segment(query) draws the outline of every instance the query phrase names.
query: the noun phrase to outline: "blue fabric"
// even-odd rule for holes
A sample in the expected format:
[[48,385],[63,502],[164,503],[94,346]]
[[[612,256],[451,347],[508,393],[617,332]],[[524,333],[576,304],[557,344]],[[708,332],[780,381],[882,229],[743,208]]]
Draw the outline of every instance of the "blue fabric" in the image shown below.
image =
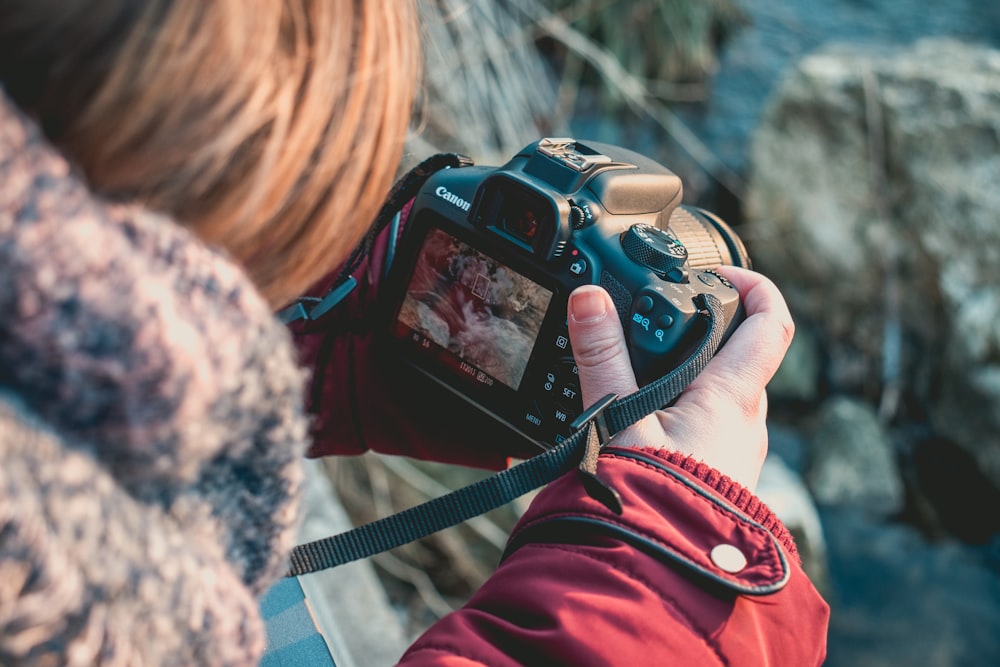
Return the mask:
[[261,613],[266,623],[267,647],[260,663],[261,667],[298,667],[303,665],[325,667],[336,667],[322,634],[317,627],[298,579],[290,576],[277,582],[266,594],[261,603]]

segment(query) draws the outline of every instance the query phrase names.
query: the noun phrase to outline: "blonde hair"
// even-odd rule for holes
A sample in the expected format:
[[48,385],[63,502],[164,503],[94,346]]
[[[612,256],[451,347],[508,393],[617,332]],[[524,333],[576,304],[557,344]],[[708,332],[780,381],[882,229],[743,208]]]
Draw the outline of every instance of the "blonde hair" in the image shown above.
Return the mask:
[[286,303],[336,267],[363,234],[389,188],[399,161],[418,75],[419,54],[415,7],[407,0],[155,0],[139,3],[127,0],[0,0],[0,78],[18,103],[37,118],[49,137],[77,164],[96,192],[115,200],[135,201],[169,214],[207,242],[224,247],[243,264],[273,306]]

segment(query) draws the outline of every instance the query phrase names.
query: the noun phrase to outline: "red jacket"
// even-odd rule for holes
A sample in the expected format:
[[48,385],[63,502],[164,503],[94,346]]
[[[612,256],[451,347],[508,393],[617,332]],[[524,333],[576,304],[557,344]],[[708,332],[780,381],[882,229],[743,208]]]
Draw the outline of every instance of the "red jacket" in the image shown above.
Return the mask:
[[[618,516],[588,496],[574,471],[551,484],[538,495],[511,535],[506,554],[494,574],[465,606],[435,624],[404,655],[401,665],[420,665],[819,665],[825,657],[829,609],[803,572],[791,534],[756,496],[710,467],[675,453],[658,450],[607,447],[600,457],[599,475],[621,493],[624,511]],[[508,455],[529,456],[532,450],[510,451],[510,441],[495,429],[484,429],[471,410],[441,413],[444,396],[382,366],[371,348],[372,308],[379,277],[366,265],[358,288],[339,308],[318,324],[292,326],[305,363],[317,370],[311,400],[318,409],[311,456],[375,451],[496,468],[503,467]],[[384,237],[373,255],[372,266],[381,266]]]

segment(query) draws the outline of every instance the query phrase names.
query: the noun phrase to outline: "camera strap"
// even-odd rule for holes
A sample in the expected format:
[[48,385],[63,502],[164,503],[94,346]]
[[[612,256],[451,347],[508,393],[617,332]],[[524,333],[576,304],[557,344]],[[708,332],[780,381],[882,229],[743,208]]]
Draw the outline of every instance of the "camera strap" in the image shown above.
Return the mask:
[[292,552],[287,576],[297,576],[330,568],[377,554],[427,536],[504,505],[525,494],[554,480],[575,467],[589,495],[617,513],[623,512],[619,494],[597,476],[597,458],[601,447],[638,420],[671,404],[705,367],[718,349],[724,336],[725,320],[721,303],[714,295],[702,294],[697,297],[698,305],[708,324],[704,337],[690,357],[671,372],[628,396],[620,399],[612,393],[591,406],[572,423],[572,436],[556,447],[483,480],[403,511],[336,535],[295,547]]
[[301,297],[278,313],[277,318],[285,324],[301,320],[317,320],[330,311],[348,296],[358,284],[352,274],[357,271],[362,262],[371,252],[376,239],[385,228],[399,219],[401,212],[408,202],[414,198],[420,188],[431,175],[443,169],[470,166],[474,164],[470,157],[456,153],[440,153],[428,157],[395,182],[372,225],[344,263],[326,294],[323,298]]

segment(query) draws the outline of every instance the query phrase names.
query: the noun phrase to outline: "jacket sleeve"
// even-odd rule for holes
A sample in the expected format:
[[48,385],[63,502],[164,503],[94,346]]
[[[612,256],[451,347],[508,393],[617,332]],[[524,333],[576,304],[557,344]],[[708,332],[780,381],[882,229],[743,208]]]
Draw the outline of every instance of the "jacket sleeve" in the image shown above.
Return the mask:
[[[290,326],[301,364],[312,373],[307,392],[307,404],[312,417],[310,456],[351,455],[372,451],[499,470],[507,466],[508,457],[526,458],[538,453],[512,432],[502,427],[483,429],[482,417],[447,391],[380,356],[375,340],[379,324],[378,296],[391,230],[387,228],[378,238],[371,254],[354,274],[359,284],[339,305],[316,322],[296,322]],[[309,292],[316,296],[325,295],[340,269],[336,270]],[[470,445],[469,433],[476,433],[476,445]]]
[[408,650],[400,663],[406,667],[453,665],[728,665],[820,665],[824,659],[829,610],[802,570],[790,535],[773,514],[753,495],[713,469],[678,454],[610,447],[600,458],[599,475],[621,493],[624,510],[619,516],[589,497],[573,471],[541,492],[514,531],[500,567],[466,606],[438,622]]

